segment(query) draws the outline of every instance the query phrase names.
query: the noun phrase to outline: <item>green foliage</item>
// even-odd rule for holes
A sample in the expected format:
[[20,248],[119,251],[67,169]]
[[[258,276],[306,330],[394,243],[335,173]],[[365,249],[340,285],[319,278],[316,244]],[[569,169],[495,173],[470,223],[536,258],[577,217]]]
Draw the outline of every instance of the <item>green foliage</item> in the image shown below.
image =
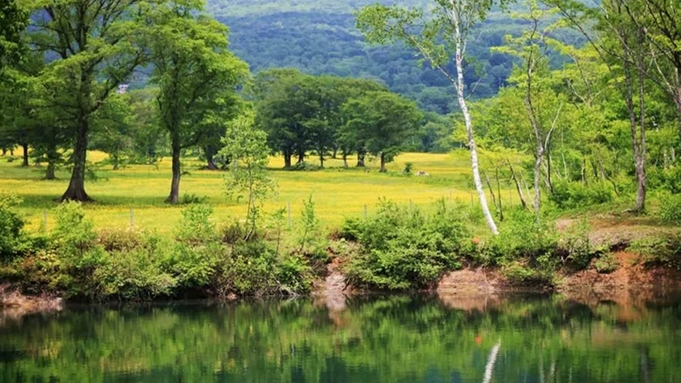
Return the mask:
[[303,207],[301,217],[301,226],[298,243],[299,247],[298,253],[302,255],[308,256],[316,260],[327,261],[326,249],[328,246],[328,242],[322,232],[319,220],[315,214],[313,197],[310,195],[307,200],[303,200]]
[[106,266],[111,261],[111,257],[97,241],[97,234],[94,230],[92,222],[85,219],[84,212],[79,202],[64,202],[56,210],[56,227],[51,234],[54,251],[58,257],[59,270],[57,286],[64,291],[69,297],[95,299],[102,299],[106,294],[100,281],[101,276],[97,273],[99,268]]
[[674,268],[681,270],[681,235],[675,234],[673,235],[659,235],[632,242],[631,246],[631,250],[637,253],[641,256],[644,263],[648,265],[661,265]]
[[263,201],[273,195],[276,190],[276,184],[269,174],[266,168],[269,158],[266,143],[266,134],[262,131],[254,129],[254,120],[252,114],[248,113],[237,118],[228,126],[226,134],[222,141],[225,146],[218,152],[221,156],[231,159],[230,173],[226,176],[228,194],[237,195],[239,199],[245,195],[247,202],[247,213],[246,217],[248,229],[243,239],[248,240],[256,231],[256,226],[261,214],[261,208]]
[[591,231],[590,225],[587,219],[583,219],[571,225],[562,233],[558,244],[559,248],[566,256],[563,262],[569,261],[569,263],[579,269],[583,269],[587,267],[595,254],[599,251],[593,247],[589,236]]
[[549,200],[555,204],[559,209],[572,209],[580,207],[589,206],[611,202],[613,198],[612,187],[602,182],[596,183],[590,183],[588,186],[577,182],[568,182],[560,181],[553,184],[553,192],[549,194]]
[[610,252],[606,252],[599,257],[594,263],[594,268],[600,273],[605,273],[603,274],[611,273],[618,269],[619,265],[617,258],[614,254]]
[[404,290],[424,287],[433,283],[445,272],[459,267],[465,248],[462,244],[470,236],[460,217],[445,205],[444,200],[436,203],[434,215],[427,216],[417,208],[404,209],[392,202],[384,200],[379,203],[376,215],[362,220],[350,219],[346,220],[340,235],[344,238],[357,241],[362,246],[361,251],[349,260],[346,270],[349,279],[358,284],[382,289],[397,290]]
[[413,162],[406,162],[405,165],[403,172],[403,174],[407,175],[411,175],[413,172],[413,166],[414,166]]
[[175,277],[163,269],[163,260],[168,251],[168,245],[159,235],[142,232],[131,228],[123,230],[111,230],[98,233],[98,241],[104,248],[110,256],[109,261],[97,269],[94,274],[100,286],[102,299],[147,300],[161,296],[170,296],[178,282]]
[[22,244],[25,240],[23,230],[24,222],[13,208],[22,201],[16,195],[0,192],[0,260],[5,261],[17,256],[22,248]]
[[660,198],[659,216],[664,222],[674,224],[681,224],[681,194],[663,194]]
[[204,195],[205,196],[200,196],[193,193],[184,193],[181,199],[181,204],[186,204],[184,205],[193,204],[205,204],[208,199],[208,197]]
[[479,250],[482,254],[482,259],[488,260],[492,264],[502,264],[524,258],[536,261],[539,257],[548,253],[554,254],[557,247],[558,235],[552,222],[542,218],[541,223],[537,224],[535,215],[523,209],[515,208],[506,212],[506,217],[499,229],[499,235],[492,237],[481,246]]

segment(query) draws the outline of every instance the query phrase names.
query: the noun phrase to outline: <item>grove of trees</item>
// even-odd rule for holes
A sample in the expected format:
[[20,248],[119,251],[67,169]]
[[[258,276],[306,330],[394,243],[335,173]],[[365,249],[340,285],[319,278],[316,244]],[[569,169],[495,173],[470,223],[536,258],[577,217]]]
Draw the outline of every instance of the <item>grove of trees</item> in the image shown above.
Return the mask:
[[[284,157],[285,168],[324,167],[328,158],[342,158],[346,167],[365,166],[366,155],[379,159],[382,173],[386,163],[403,151],[447,151],[464,146],[471,152],[472,178],[492,233],[497,231],[493,209],[486,207],[489,196],[496,203],[488,174],[513,184],[523,202],[530,196],[538,221],[543,201],[550,200],[560,207],[609,201],[615,196],[632,197],[631,211],[644,213],[649,190],[671,195],[681,192],[677,157],[681,134],[681,94],[678,11],[665,1],[629,2],[608,0],[595,7],[572,0],[515,3],[470,0],[401,2],[397,5],[368,5],[352,18],[365,40],[353,29],[351,38],[342,37],[349,27],[325,29],[325,40],[298,53],[293,45],[281,60],[259,43],[269,38],[293,38],[304,32],[296,27],[262,22],[278,30],[240,39],[240,44],[262,51],[262,63],[249,57],[257,73],[252,77],[247,63],[230,50],[228,29],[208,14],[200,0],[119,1],[4,2],[1,9],[0,50],[0,107],[0,146],[6,151],[21,151],[22,165],[45,164],[45,179],[54,179],[56,168],[69,169],[70,182],[60,199],[90,201],[85,186],[89,165],[86,151],[94,149],[108,153],[114,170],[129,163],[153,163],[168,155],[173,161],[168,203],[179,203],[182,153],[200,153],[209,169],[226,168],[232,158],[220,153],[232,120],[252,115],[254,129],[263,131],[269,152]],[[344,44],[351,41],[380,58],[382,72],[324,67],[313,54],[322,46],[342,60],[353,57]],[[503,31],[493,25],[509,18],[513,27]],[[237,24],[250,15],[237,12],[231,20]],[[303,65],[286,59],[293,56],[310,59]],[[223,16],[220,5],[211,1],[210,10]],[[272,11],[255,12],[266,21]],[[509,160],[520,153],[529,161]],[[327,11],[324,18],[337,17]]]

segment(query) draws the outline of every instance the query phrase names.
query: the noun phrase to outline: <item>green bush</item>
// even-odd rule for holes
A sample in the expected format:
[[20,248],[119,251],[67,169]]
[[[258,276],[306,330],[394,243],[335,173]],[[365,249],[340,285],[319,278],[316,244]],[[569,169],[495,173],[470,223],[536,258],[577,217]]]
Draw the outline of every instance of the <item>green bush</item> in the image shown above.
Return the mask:
[[673,235],[662,235],[655,237],[650,237],[642,240],[634,241],[631,245],[631,249],[642,257],[643,262],[647,265],[661,265],[678,269],[681,269],[681,234]]
[[242,238],[232,245],[230,252],[221,252],[218,260],[212,282],[213,289],[218,296],[225,297],[230,294],[243,295],[254,295],[259,296],[275,294],[279,292],[279,284],[277,280],[278,265],[276,255],[263,240],[244,241]]
[[0,261],[7,261],[21,254],[24,249],[26,238],[22,231],[24,225],[24,221],[20,217],[13,208],[21,202],[19,198],[12,194],[0,193]]
[[615,255],[610,252],[608,252],[601,255],[594,263],[594,267],[599,273],[603,273],[605,274],[614,272],[619,266],[618,261]]
[[479,251],[484,254],[480,258],[488,260],[492,264],[501,264],[522,258],[536,259],[540,256],[549,253],[556,254],[558,236],[553,222],[547,219],[542,219],[538,225],[534,214],[518,207],[507,211],[505,220],[499,226],[499,235],[492,237],[480,247]]
[[176,228],[175,234],[177,241],[190,245],[198,245],[216,242],[219,240],[219,234],[216,229],[215,225],[211,218],[214,209],[209,205],[201,204],[190,206],[182,211],[182,219],[180,223]]
[[589,206],[611,202],[613,198],[613,194],[611,186],[603,182],[595,183],[590,183],[587,187],[583,183],[560,181],[553,184],[553,192],[549,194],[548,199],[560,209],[572,209],[580,207]]
[[182,197],[180,202],[182,203],[180,204],[205,204],[209,197],[205,196],[199,196],[195,194],[191,193],[187,194],[186,192]]
[[681,165],[677,165],[666,168],[652,167],[647,176],[648,187],[652,189],[658,189],[673,194],[681,194]]
[[401,290],[420,288],[435,283],[444,272],[460,267],[460,261],[464,248],[461,244],[468,241],[469,234],[460,217],[447,207],[443,200],[435,205],[435,213],[429,217],[416,208],[404,209],[392,202],[385,201],[380,202],[375,216],[363,220],[347,219],[340,234],[342,238],[359,241],[362,250],[350,258],[345,270],[349,278],[356,284],[382,289]]
[[594,248],[590,240],[589,235],[591,228],[588,220],[583,219],[567,228],[561,236],[558,246],[558,252],[561,253],[563,263],[568,263],[578,269],[585,269],[590,263],[592,258],[600,253],[600,249]]
[[659,215],[662,220],[667,223],[676,224],[681,224],[681,194],[665,194],[660,197],[660,202]]
[[70,297],[94,299],[102,299],[106,295],[100,284],[96,273],[97,269],[106,265],[111,261],[110,254],[105,251],[104,247],[97,243],[97,235],[93,228],[93,224],[84,218],[84,212],[80,204],[75,202],[67,202],[61,204],[56,210],[56,228],[51,234],[54,251],[58,258],[59,269],[58,286]]
[[303,201],[303,208],[301,214],[301,222],[297,240],[298,249],[295,251],[302,255],[323,263],[327,263],[329,259],[326,251],[329,241],[322,232],[320,223],[316,215],[314,207],[314,202],[311,195],[308,199]]

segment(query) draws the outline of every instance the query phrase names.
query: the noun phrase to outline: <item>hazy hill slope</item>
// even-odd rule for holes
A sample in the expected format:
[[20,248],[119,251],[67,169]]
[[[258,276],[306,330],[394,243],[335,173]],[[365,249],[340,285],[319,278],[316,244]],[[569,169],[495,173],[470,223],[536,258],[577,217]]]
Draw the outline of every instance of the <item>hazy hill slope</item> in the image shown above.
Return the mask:
[[[296,67],[307,73],[376,78],[386,84],[393,90],[418,101],[423,108],[440,113],[447,113],[455,108],[453,89],[441,74],[427,67],[418,67],[418,58],[412,50],[399,46],[369,47],[355,28],[353,11],[376,0],[352,0],[330,1],[293,0],[275,1],[253,0],[208,0],[208,10],[220,20],[229,26],[231,31],[231,46],[234,52],[249,63],[253,72],[274,67]],[[519,30],[520,24],[505,15],[495,15],[473,34],[474,40],[469,46],[469,53],[476,59],[474,65],[470,65],[465,75],[467,85],[477,84],[474,97],[488,97],[497,93],[499,87],[504,85],[512,66],[510,59],[504,55],[490,53],[489,47],[502,44],[504,35]],[[403,5],[425,5],[427,0],[382,0],[387,4],[398,2]]]

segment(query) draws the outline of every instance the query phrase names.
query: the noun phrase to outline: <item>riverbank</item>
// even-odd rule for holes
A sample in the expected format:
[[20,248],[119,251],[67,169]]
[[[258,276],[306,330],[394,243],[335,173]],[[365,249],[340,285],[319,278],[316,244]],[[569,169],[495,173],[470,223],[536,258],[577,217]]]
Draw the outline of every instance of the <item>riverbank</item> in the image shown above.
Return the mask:
[[[82,302],[141,301],[206,298],[228,300],[254,296],[295,296],[337,291],[331,297],[374,291],[401,292],[427,291],[451,294],[486,294],[513,291],[547,291],[600,293],[624,289],[652,290],[666,286],[675,289],[681,279],[676,271],[681,269],[681,234],[678,227],[664,225],[652,218],[619,214],[594,214],[554,220],[547,216],[537,225],[534,215],[522,209],[510,210],[501,224],[499,236],[477,236],[471,228],[478,222],[474,212],[440,200],[425,212],[414,206],[403,206],[384,200],[376,208],[377,212],[362,218],[347,219],[342,226],[330,233],[320,227],[312,201],[307,204],[301,231],[285,229],[285,218],[268,221],[255,231],[238,222],[216,222],[210,205],[191,205],[183,211],[183,218],[172,236],[135,229],[96,231],[79,204],[65,204],[56,209],[57,224],[48,235],[20,235],[5,245],[16,250],[0,266],[0,283],[11,283],[13,295],[20,291],[39,296]],[[27,297],[24,301],[28,311],[40,306]],[[19,307],[22,301],[14,296],[12,306]]]

